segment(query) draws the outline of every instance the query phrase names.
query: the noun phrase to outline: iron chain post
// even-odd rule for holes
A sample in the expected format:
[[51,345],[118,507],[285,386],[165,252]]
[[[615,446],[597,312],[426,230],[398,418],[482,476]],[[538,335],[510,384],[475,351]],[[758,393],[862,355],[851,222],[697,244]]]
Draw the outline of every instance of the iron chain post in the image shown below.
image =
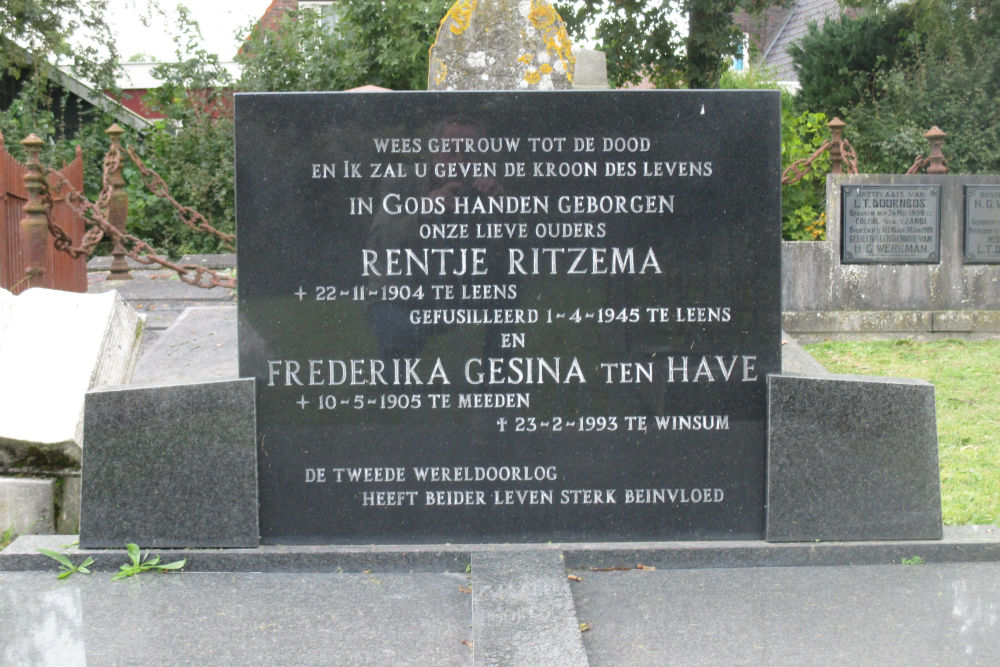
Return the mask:
[[834,174],[842,174],[843,153],[842,151],[843,131],[846,125],[839,117],[835,117],[827,123],[832,135],[832,142],[829,150],[831,161],[831,172]]
[[22,209],[24,216],[20,222],[20,235],[22,258],[25,274],[23,281],[27,287],[46,287],[46,254],[49,234],[46,208],[42,197],[47,188],[47,183],[40,164],[40,151],[44,143],[36,134],[32,133],[21,142],[27,157],[26,164],[25,183],[28,194],[28,198]]
[[[122,173],[121,158],[121,137],[124,131],[116,122],[105,131],[111,137],[111,147],[108,155],[115,155],[115,168],[109,173],[110,196],[108,202],[108,218],[113,227],[124,236],[128,214],[128,195],[124,188],[125,182]],[[128,280],[132,279],[129,266],[126,258],[126,252],[120,236],[115,235],[113,240],[112,261],[108,278],[112,280]]]
[[942,152],[943,141],[947,134],[935,125],[928,132],[923,135],[930,145],[930,152],[927,159],[928,163],[926,174],[944,174],[948,173],[948,169],[945,163],[945,158]]

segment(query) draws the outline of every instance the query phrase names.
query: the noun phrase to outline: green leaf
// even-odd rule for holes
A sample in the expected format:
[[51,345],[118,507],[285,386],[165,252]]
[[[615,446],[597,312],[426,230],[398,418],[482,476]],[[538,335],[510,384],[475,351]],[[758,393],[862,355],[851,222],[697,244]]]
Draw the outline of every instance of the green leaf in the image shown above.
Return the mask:
[[140,556],[141,552],[139,547],[134,543],[128,543],[126,547],[128,555],[132,561],[133,565],[138,565],[140,562]]
[[39,552],[55,560],[65,567],[72,569],[74,567],[70,560],[63,554],[50,550],[42,548],[38,548]]
[[184,567],[186,563],[186,558],[181,560],[170,563],[157,566],[157,569],[164,570],[178,570]]

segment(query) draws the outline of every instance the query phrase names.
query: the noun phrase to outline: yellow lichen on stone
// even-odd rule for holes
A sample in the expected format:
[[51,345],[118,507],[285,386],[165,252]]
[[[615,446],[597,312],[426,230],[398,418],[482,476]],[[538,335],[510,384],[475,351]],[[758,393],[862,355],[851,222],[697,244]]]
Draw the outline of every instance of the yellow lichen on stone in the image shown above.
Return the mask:
[[575,62],[575,58],[572,54],[572,46],[565,25],[551,4],[545,0],[531,0],[530,20],[537,30],[541,33],[543,42],[548,52],[560,59],[567,74],[568,81],[572,82],[572,66]]
[[518,57],[517,61],[521,63],[526,65],[530,65],[534,57],[533,54],[524,54]]
[[477,0],[459,0],[450,8],[445,17],[446,21],[450,16],[452,23],[449,27],[452,33],[456,35],[462,34],[469,26],[472,13],[476,10]]
[[447,64],[443,61],[437,58],[437,72],[435,76],[435,85],[439,86],[443,83],[447,76],[448,70]]
[[541,75],[539,71],[534,69],[531,69],[525,73],[524,78],[525,81],[532,85],[535,85],[539,83],[541,79]]
[[478,0],[458,0],[448,11],[439,23],[438,29],[435,34],[435,38],[428,50],[429,54],[433,52],[446,25],[450,22],[449,28],[453,34],[458,35],[465,31],[468,27],[471,21],[471,14],[475,11]]
[[539,68],[540,73],[544,75],[547,74],[551,74],[553,70],[552,66],[547,63],[543,63]]

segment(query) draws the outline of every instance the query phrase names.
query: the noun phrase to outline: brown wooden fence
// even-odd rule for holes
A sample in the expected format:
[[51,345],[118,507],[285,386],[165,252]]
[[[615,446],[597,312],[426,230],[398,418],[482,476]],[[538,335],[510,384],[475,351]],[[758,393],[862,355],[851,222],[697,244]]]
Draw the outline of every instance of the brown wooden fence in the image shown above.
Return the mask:
[[[27,288],[21,242],[20,221],[24,217],[23,208],[28,196],[24,177],[28,169],[16,160],[5,148],[2,135],[0,135],[0,286],[16,294]],[[45,253],[45,270],[41,286],[67,291],[83,292],[87,290],[86,257],[74,259],[68,254],[56,251],[50,234]],[[78,243],[82,240],[86,227],[84,220],[69,207],[62,196],[64,189],[53,177],[48,180],[53,201],[52,220]],[[59,172],[80,192],[83,188],[83,164],[81,152],[78,146],[75,158]]]

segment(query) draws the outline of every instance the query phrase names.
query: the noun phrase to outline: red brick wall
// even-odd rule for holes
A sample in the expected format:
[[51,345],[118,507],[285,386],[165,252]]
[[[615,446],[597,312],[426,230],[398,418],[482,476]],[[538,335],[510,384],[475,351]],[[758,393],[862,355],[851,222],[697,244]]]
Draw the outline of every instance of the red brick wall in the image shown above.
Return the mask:
[[273,0],[271,4],[266,10],[258,22],[259,27],[269,30],[275,30],[282,16],[289,10],[296,10],[298,7],[298,0]]

